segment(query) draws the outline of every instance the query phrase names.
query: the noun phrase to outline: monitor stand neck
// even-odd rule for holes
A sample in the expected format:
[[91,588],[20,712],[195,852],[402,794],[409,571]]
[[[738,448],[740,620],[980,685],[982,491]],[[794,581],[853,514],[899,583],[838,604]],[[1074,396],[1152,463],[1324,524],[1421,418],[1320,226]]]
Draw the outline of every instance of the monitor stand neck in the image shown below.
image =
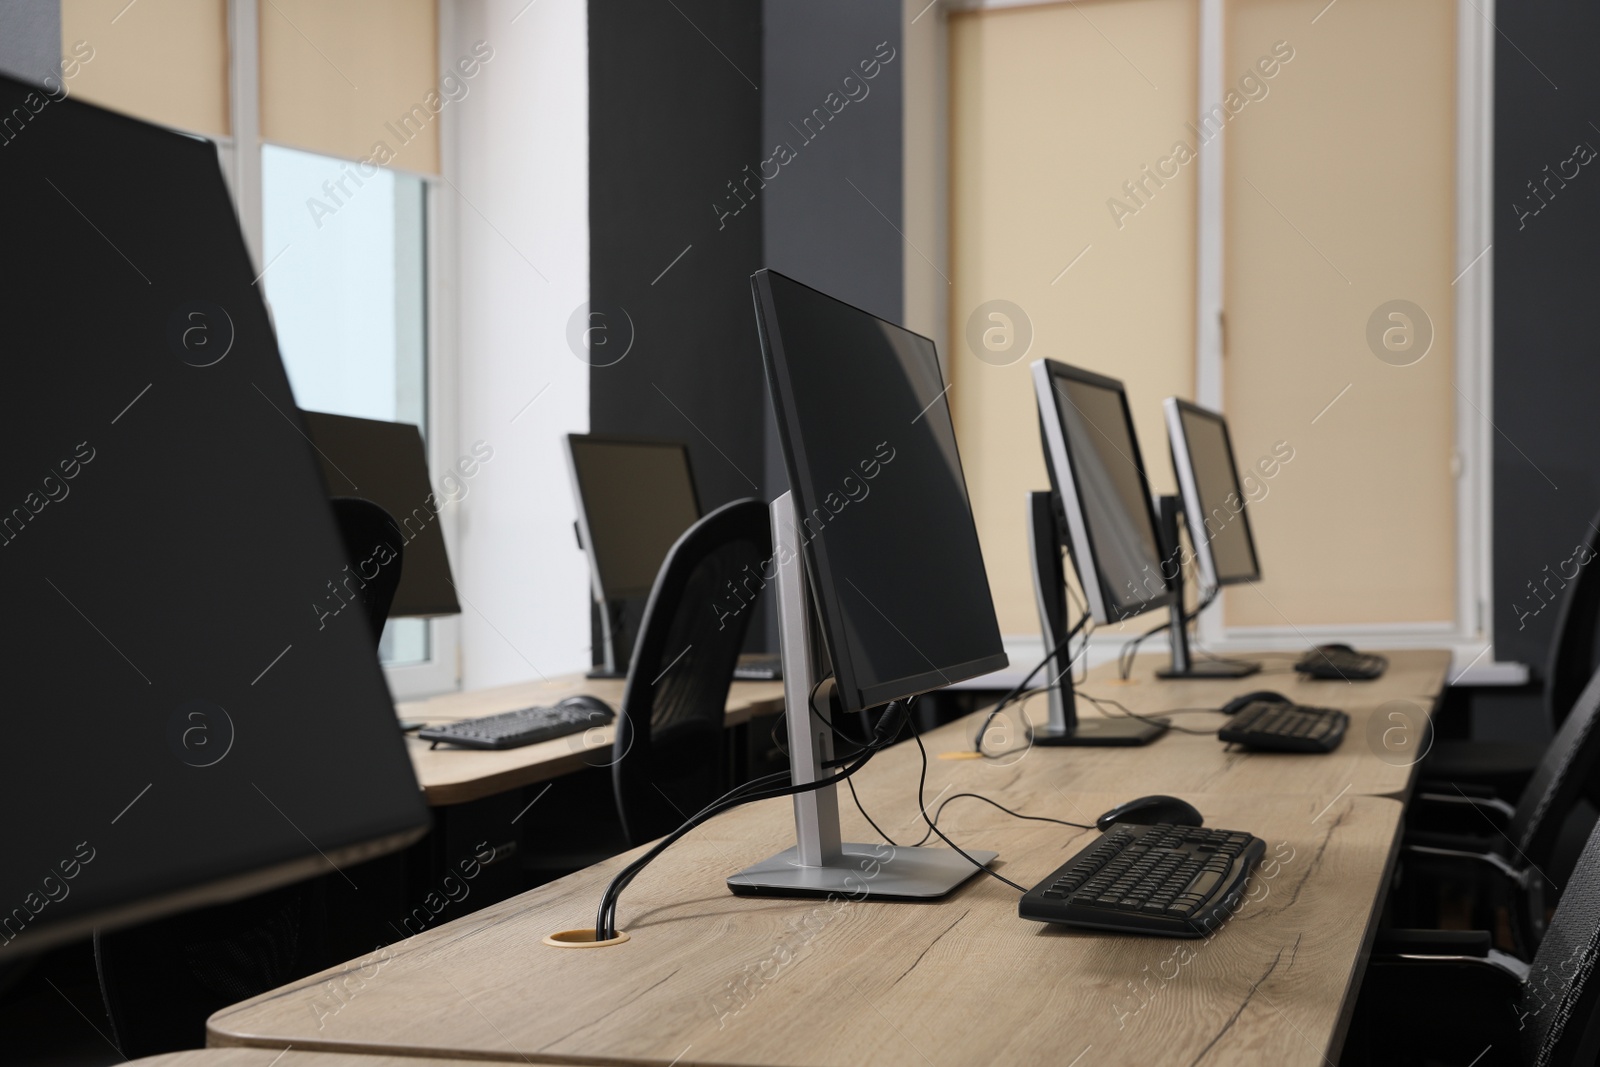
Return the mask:
[[1031,743],[1049,746],[1128,746],[1146,744],[1167,731],[1165,723],[1128,718],[1093,717],[1079,720],[1076,711],[1070,649],[1064,646],[1052,653],[1069,633],[1066,575],[1062,559],[1063,539],[1052,492],[1029,493],[1029,542],[1035,591],[1045,649],[1051,658],[1045,663],[1048,715],[1045,726],[1031,729]]
[[[944,896],[978,872],[972,863],[950,849],[842,842],[837,785],[793,796],[797,845],[729,877],[728,885],[736,895],[823,896],[853,899],[930,899]],[[825,651],[812,621],[812,607],[801,546],[806,536],[791,493],[786,492],[771,504],[772,527],[787,730],[792,780],[797,785],[818,781],[833,772],[824,765],[833,758],[834,683],[825,665]],[[966,849],[976,861],[987,864],[998,856],[994,851]]]
[[1173,595],[1170,605],[1169,636],[1170,662],[1168,667],[1157,671],[1158,678],[1193,678],[1234,679],[1248,676],[1260,671],[1260,664],[1241,660],[1195,662],[1190,654],[1187,622],[1184,609],[1185,582],[1181,563],[1180,518],[1183,514],[1182,499],[1174,494],[1159,497],[1158,523],[1164,571],[1171,569],[1171,573],[1162,575]]

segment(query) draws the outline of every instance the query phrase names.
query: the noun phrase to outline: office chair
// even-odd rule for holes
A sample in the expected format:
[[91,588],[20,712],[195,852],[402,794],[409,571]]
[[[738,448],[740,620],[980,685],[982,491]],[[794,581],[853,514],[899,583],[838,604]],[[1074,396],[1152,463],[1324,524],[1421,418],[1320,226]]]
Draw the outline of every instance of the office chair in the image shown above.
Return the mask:
[[1600,887],[1600,829],[1592,831],[1536,956],[1529,965],[1491,949],[1486,931],[1395,931],[1380,933],[1364,977],[1341,1063],[1347,1067],[1399,1064],[1517,1065],[1521,1067],[1586,1067],[1600,1061]]
[[[354,497],[333,497],[330,501],[351,570],[363,584],[354,589],[372,629],[374,646],[379,641],[401,579],[404,539],[389,512],[372,501]],[[376,560],[388,557],[374,554],[381,544],[393,550],[394,558],[389,564],[377,565]]]
[[[114,1040],[124,1057],[132,1058],[205,1046],[205,1020],[217,1010],[338,962],[330,948],[326,914],[326,877],[310,879],[241,900],[185,912],[136,926],[94,935],[96,964]],[[380,539],[392,547],[396,556],[359,590],[374,650],[399,582],[403,545],[386,510],[362,498],[334,498],[331,503],[352,570],[371,557]]]
[[[1578,697],[1514,807],[1497,798],[1469,796],[1455,790],[1418,793],[1411,809],[1425,818],[1431,813],[1447,812],[1456,815],[1461,832],[1407,831],[1401,853],[1402,871],[1407,881],[1424,875],[1460,878],[1465,870],[1480,873],[1464,876],[1480,890],[1478,916],[1487,928],[1495,903],[1509,906],[1514,944],[1524,959],[1541,943],[1544,927],[1548,875],[1565,819],[1584,796],[1600,765],[1600,674],[1597,670]],[[1413,916],[1424,912],[1417,889],[1409,890]],[[1432,825],[1442,825],[1436,814]]]
[[[1560,728],[1582,689],[1600,666],[1600,574],[1582,562],[1575,577],[1565,581],[1544,673],[1543,709],[1552,732]],[[1442,738],[1436,742],[1421,766],[1422,781],[1454,784],[1481,795],[1514,796],[1524,788],[1543,755],[1544,745],[1536,743]],[[1575,553],[1574,560],[1600,555],[1600,513],[1586,527],[1582,548],[1587,557]],[[1600,806],[1600,782],[1588,795]]]
[[756,499],[731,501],[703,517],[674,544],[660,570],[646,606],[619,711],[613,751],[612,778],[617,808],[630,846],[668,833],[724,790],[723,744],[725,708],[737,658],[756,608],[753,599],[763,587],[762,567],[770,566],[773,554],[768,507]]

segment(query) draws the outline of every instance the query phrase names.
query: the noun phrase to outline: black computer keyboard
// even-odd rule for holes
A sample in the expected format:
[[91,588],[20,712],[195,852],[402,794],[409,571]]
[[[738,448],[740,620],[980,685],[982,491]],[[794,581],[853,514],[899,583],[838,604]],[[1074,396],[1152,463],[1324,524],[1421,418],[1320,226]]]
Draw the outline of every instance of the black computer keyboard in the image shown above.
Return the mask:
[[734,669],[733,676],[736,680],[755,681],[782,680],[782,662],[780,655],[752,654],[740,656]]
[[614,713],[592,698],[578,698],[549,707],[533,707],[424,728],[417,733],[419,738],[434,742],[481,749],[505,749],[523,746],[581,733],[595,727],[607,725],[614,720]]
[[1024,895],[1018,909],[1023,919],[1105,930],[1192,938],[1206,935],[1237,909],[1248,874],[1265,852],[1264,842],[1250,833],[1164,824],[1140,825],[1122,823],[1113,826],[1099,841],[1080,852]]
[[1382,655],[1361,653],[1342,645],[1316,647],[1305,653],[1295,665],[1295,670],[1312,678],[1322,680],[1371,680],[1380,677],[1388,666],[1388,659]]
[[1322,753],[1331,752],[1341,744],[1349,722],[1348,714],[1336,709],[1309,707],[1290,703],[1256,700],[1247,704],[1233,715],[1227,724],[1217,732],[1222,741],[1270,751]]

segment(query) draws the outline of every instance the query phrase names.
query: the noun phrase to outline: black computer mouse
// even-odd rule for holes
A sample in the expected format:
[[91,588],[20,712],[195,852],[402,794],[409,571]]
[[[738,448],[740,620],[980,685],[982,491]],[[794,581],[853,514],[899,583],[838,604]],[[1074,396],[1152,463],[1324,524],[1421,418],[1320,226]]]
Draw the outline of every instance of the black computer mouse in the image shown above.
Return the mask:
[[1278,692],[1262,690],[1245,694],[1231,700],[1219,709],[1224,714],[1231,715],[1236,714],[1250,704],[1257,701],[1262,701],[1274,703],[1293,703],[1289,698]]
[[1315,647],[1314,651],[1343,653],[1353,655],[1358,654],[1352,646],[1344,643],[1327,643]]
[[581,694],[565,698],[559,701],[558,706],[566,708],[573,708],[589,711],[596,721],[609,722],[614,718],[614,710],[602,700],[591,695]]
[[1203,816],[1194,806],[1183,800],[1168,795],[1148,795],[1124,803],[1104,813],[1097,819],[1096,827],[1103,832],[1115,823],[1122,822],[1144,825],[1159,823],[1198,827],[1203,825]]

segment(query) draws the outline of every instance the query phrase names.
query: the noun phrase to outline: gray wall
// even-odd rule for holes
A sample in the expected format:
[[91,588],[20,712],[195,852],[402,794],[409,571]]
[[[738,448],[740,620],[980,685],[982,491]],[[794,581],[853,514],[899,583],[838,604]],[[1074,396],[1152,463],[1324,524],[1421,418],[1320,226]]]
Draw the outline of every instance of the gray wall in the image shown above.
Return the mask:
[[[762,115],[763,159],[770,158],[781,144],[793,154],[761,192],[765,265],[890,321],[904,321],[903,160],[903,45],[900,0],[765,0],[764,11]],[[788,488],[774,424],[769,413],[765,443],[767,489],[772,497]],[[868,79],[860,67],[864,60],[877,76]]]
[[59,3],[55,0],[0,0],[0,72],[40,84],[47,75],[59,79],[61,54],[61,27]]

